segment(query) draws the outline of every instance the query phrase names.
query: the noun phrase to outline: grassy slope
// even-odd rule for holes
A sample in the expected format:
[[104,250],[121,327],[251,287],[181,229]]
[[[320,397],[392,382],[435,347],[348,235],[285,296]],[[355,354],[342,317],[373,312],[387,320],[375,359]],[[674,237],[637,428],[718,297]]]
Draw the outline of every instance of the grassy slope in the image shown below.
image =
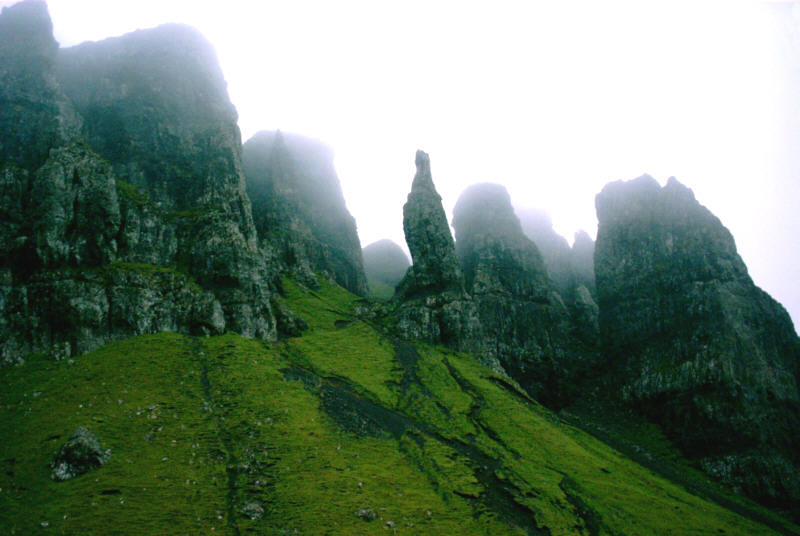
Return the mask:
[[[231,335],[201,340],[170,334],[139,337],[111,345],[68,363],[34,359],[22,367],[0,369],[0,489],[0,533],[19,534],[610,534],[618,535],[771,534],[766,528],[694,496],[636,464],[585,433],[563,423],[514,387],[468,357],[445,350],[389,340],[350,315],[356,299],[339,288],[326,286],[316,294],[287,283],[287,303],[312,326],[303,337],[272,345]],[[88,426],[113,453],[105,467],[59,484],[50,479],[49,460],[75,427]],[[252,502],[264,508],[263,518],[248,519],[241,510]],[[360,509],[370,509],[378,518],[367,522],[355,514]]]

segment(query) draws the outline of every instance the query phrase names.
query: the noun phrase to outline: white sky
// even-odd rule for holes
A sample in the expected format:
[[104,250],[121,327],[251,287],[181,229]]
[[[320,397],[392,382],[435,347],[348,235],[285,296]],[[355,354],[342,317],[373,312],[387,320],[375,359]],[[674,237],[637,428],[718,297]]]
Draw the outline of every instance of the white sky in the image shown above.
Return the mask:
[[215,46],[238,114],[244,141],[260,129],[280,129],[321,139],[332,147],[348,207],[357,220],[362,246],[386,237],[403,245],[402,210],[414,172],[414,151],[419,148],[431,154],[433,177],[449,215],[462,189],[475,182],[488,181],[505,184],[516,206],[547,208],[557,230],[570,241],[579,228],[596,235],[594,196],[608,182],[649,173],[663,184],[671,174],[679,178],[730,229],[755,282],[783,303],[800,326],[800,241],[800,155],[796,154],[800,135],[800,5],[747,1],[511,2],[427,1],[169,1],[49,0],[57,40],[65,47],[171,21],[195,25]]

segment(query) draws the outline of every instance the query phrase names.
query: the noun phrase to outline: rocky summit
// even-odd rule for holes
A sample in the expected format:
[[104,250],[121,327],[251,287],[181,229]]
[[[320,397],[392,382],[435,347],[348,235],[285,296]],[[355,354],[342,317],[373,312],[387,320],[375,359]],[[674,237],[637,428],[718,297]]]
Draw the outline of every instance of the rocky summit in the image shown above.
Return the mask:
[[464,191],[455,205],[453,223],[456,234],[456,252],[463,268],[467,288],[477,306],[484,338],[488,341],[487,348],[508,373],[537,398],[557,407],[570,398],[570,391],[575,384],[577,369],[586,366],[570,338],[570,318],[567,308],[554,287],[537,246],[525,236],[505,188],[501,185],[485,183],[471,186]]
[[586,349],[595,349],[598,341],[598,317],[599,311],[596,301],[593,258],[594,252],[594,242],[585,231],[577,232],[571,249],[565,238],[554,231],[551,217],[544,211],[532,209],[517,209],[516,213],[519,218],[522,230],[527,237],[536,244],[554,287],[567,307],[572,318],[572,334]]
[[446,291],[462,292],[464,283],[456,253],[453,240],[440,197],[433,183],[429,156],[424,151],[417,151],[415,159],[416,171],[407,201],[403,207],[403,229],[412,259],[412,267],[398,289],[403,296],[410,297],[416,294],[428,294]]
[[603,347],[611,374],[623,398],[660,424],[681,449],[702,468],[729,485],[772,504],[796,509],[800,496],[800,399],[798,395],[800,345],[787,312],[753,283],[737,251],[732,235],[710,211],[698,203],[691,191],[672,177],[663,188],[648,175],[634,180],[609,184],[595,199],[599,224],[595,262]]
[[514,212],[519,219],[523,233],[536,245],[556,290],[563,296],[567,294],[571,281],[571,267],[570,262],[571,250],[567,240],[554,230],[552,220],[549,214],[543,210],[531,209],[519,209]]
[[327,273],[338,283],[357,295],[366,295],[367,289],[360,244],[355,221],[347,209],[338,177],[334,168],[332,151],[320,142],[296,135],[262,131],[246,142],[243,148],[243,161],[248,194],[252,202],[254,220],[262,248],[273,252],[278,271],[289,273],[315,287],[317,272]]
[[464,279],[456,253],[454,243],[440,197],[435,188],[431,173],[429,156],[424,152],[418,150],[415,157],[416,171],[407,201],[403,208],[403,226],[407,243],[412,259],[412,265],[397,288],[392,306],[391,319],[396,331],[403,337],[424,340],[481,355],[482,340],[480,324],[474,303],[464,289]]

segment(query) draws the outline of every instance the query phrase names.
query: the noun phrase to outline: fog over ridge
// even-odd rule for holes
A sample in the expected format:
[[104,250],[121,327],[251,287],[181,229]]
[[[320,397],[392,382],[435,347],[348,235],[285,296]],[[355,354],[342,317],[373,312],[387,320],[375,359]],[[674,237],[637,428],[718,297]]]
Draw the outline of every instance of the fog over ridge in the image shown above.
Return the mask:
[[64,47],[169,22],[192,24],[215,45],[245,141],[258,130],[279,129],[320,139],[332,148],[348,207],[356,219],[362,246],[386,237],[403,246],[402,207],[414,173],[413,154],[419,147],[431,155],[433,172],[449,218],[460,193],[471,183],[490,181],[505,184],[516,207],[544,207],[552,217],[555,230],[570,241],[579,228],[595,235],[594,197],[607,182],[650,174],[663,184],[674,175],[729,228],[754,281],[780,301],[800,324],[800,291],[795,280],[800,270],[800,254],[794,247],[800,234],[800,158],[794,154],[800,138],[799,9],[794,3],[738,2],[607,2],[548,6],[501,2],[489,8],[468,4],[410,2],[396,7],[364,2],[329,3],[309,1],[278,5],[229,2],[224,6],[183,2],[114,2],[49,0],[56,38]]

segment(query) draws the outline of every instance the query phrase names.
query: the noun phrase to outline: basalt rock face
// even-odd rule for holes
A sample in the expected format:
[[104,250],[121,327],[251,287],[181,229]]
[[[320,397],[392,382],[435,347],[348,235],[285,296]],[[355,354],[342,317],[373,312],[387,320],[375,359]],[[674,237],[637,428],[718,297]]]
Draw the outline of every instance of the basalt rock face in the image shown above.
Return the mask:
[[528,238],[535,243],[540,252],[555,289],[559,292],[571,315],[574,335],[588,348],[597,348],[599,330],[598,317],[599,311],[596,301],[593,258],[594,250],[594,243],[585,231],[576,232],[574,245],[570,248],[565,238],[555,232],[550,216],[546,212],[533,209],[523,209],[517,211],[523,231]]
[[382,286],[393,289],[398,285],[405,275],[410,265],[408,258],[401,248],[391,240],[385,239],[374,242],[363,248],[362,252],[365,272],[370,285]]
[[[483,350],[484,344],[476,307],[464,288],[464,279],[456,253],[454,243],[441,201],[432,180],[429,156],[422,151],[417,151],[415,159],[416,172],[407,201],[403,208],[404,219],[403,224],[407,244],[412,257],[412,265],[396,289],[394,317],[397,329],[403,336],[446,345],[460,350],[472,352],[480,357],[488,355]],[[494,365],[491,361],[484,359],[487,364]]]
[[561,405],[571,397],[576,375],[587,365],[570,338],[571,325],[568,310],[553,286],[537,246],[524,235],[505,188],[495,184],[476,184],[464,191],[455,206],[453,223],[456,233],[456,251],[464,271],[466,287],[477,307],[481,325],[490,349],[507,373],[543,402],[555,406]]
[[332,152],[320,142],[299,136],[265,131],[257,134],[245,143],[243,150],[243,160],[248,193],[252,201],[254,222],[263,248],[274,251],[277,270],[291,273],[295,278],[312,286],[316,284],[316,272],[328,273],[341,285],[357,295],[365,296],[367,288],[360,243],[354,219],[347,209],[339,180],[334,169]]
[[405,277],[398,290],[401,295],[409,297],[418,294],[429,294],[447,291],[459,293],[464,290],[464,281],[456,254],[453,240],[440,197],[433,184],[429,156],[422,151],[417,151],[415,159],[416,172],[407,201],[403,208],[403,224],[405,237],[412,259],[412,267]]
[[[123,259],[160,265],[175,265],[185,270],[201,287],[211,289],[221,304],[227,328],[249,336],[270,338],[275,335],[274,319],[270,307],[269,272],[259,249],[241,164],[241,143],[236,112],[228,97],[226,85],[211,45],[194,29],[178,25],[167,25],[149,30],[142,30],[96,43],[87,43],[59,52],[58,79],[84,120],[84,137],[96,152],[111,163],[119,183],[123,183],[133,201],[122,208],[124,230],[119,245]],[[150,203],[136,203],[139,192],[149,198]]]
[[54,68],[58,44],[53,38],[52,25],[44,2],[26,2],[4,8],[0,20],[0,162],[5,166],[12,165],[21,170],[38,168],[47,158],[51,147],[63,144],[71,140],[80,126],[80,122],[55,81]]
[[594,259],[595,243],[587,233],[581,230],[576,233],[570,254],[569,261],[571,280],[571,287],[576,288],[583,285],[590,292],[592,296],[596,296],[596,288],[594,268]]
[[545,265],[556,290],[563,296],[567,294],[571,281],[571,268],[570,263],[571,249],[566,239],[555,232],[550,215],[543,211],[534,209],[521,209],[516,211],[523,232],[529,239],[535,243]]
[[800,396],[797,377],[800,372],[800,343],[787,313],[778,303],[752,283],[731,235],[715,216],[697,202],[691,190],[671,178],[663,189],[648,175],[633,181],[608,184],[596,198],[599,227],[595,260],[603,346],[622,396],[663,426],[684,452],[704,469],[727,484],[769,504],[798,509],[800,489]]
[[[172,88],[172,80],[136,54],[153,47],[154,38],[163,61],[178,69],[175,59],[186,43],[186,29],[173,33],[169,27],[58,52],[45,2],[26,2],[4,10],[0,18],[0,49],[2,157],[0,164],[0,350],[3,362],[20,361],[27,352],[48,352],[60,358],[83,353],[109,341],[141,333],[169,330],[193,333],[218,333],[227,328],[249,335],[273,337],[275,323],[269,304],[266,266],[255,245],[255,233],[241,173],[235,115],[227,99],[215,104],[218,95],[205,93],[208,82],[187,64],[183,74],[195,83]],[[207,98],[206,107],[231,111],[227,121],[202,120],[177,113],[170,100],[187,101],[178,87],[190,87]],[[113,128],[98,129],[108,117],[115,118]]]

